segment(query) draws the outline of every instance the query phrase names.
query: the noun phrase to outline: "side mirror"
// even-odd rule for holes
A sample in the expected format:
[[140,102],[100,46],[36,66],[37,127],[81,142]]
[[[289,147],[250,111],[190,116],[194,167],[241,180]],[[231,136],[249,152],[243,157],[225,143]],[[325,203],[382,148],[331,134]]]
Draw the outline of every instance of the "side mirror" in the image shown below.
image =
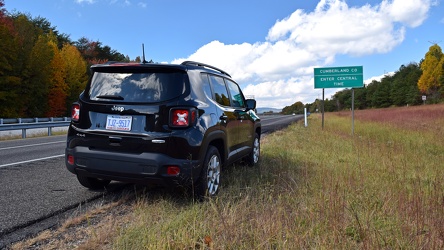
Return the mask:
[[254,110],[256,107],[256,100],[252,99],[247,99],[246,102],[246,106],[248,110]]

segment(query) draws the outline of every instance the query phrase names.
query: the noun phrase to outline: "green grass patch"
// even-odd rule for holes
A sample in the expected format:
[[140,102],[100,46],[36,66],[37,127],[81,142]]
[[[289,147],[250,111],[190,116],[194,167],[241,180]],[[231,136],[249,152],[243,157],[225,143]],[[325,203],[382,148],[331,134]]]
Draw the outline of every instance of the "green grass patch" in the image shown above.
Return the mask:
[[381,249],[438,249],[444,247],[444,155],[444,143],[434,135],[434,131],[412,131],[372,122],[355,122],[355,136],[351,135],[351,119],[332,115],[327,115],[324,131],[319,116],[311,115],[308,129],[299,123],[262,138],[262,157],[260,165],[252,168],[238,165],[226,169],[223,174],[223,189],[218,197],[207,202],[195,203],[188,198],[160,193],[156,195],[141,195],[133,208],[131,223],[120,229],[117,237],[112,244],[115,249],[304,249]]

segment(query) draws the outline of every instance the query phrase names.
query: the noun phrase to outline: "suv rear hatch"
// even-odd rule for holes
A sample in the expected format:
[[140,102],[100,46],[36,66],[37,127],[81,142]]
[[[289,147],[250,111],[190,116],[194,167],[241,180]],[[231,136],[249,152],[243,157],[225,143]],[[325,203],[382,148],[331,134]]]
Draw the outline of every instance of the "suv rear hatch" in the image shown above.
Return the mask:
[[170,136],[169,122],[170,110],[178,102],[176,99],[186,93],[189,85],[187,75],[183,68],[175,67],[147,66],[138,64],[129,66],[125,65],[104,65],[91,67],[92,76],[80,101],[80,123],[77,128],[84,131],[86,137],[84,141],[91,150],[101,150],[139,154],[145,152],[167,153]]

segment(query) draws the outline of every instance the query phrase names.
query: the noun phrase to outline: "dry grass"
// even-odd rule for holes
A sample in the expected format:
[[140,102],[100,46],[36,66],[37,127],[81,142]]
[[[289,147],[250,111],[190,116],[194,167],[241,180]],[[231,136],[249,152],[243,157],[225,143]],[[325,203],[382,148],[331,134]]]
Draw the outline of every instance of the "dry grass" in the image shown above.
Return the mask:
[[[79,223],[86,229],[82,249],[320,249],[444,249],[444,145],[440,128],[444,125],[444,105],[381,110],[357,111],[355,125],[355,136],[350,136],[351,128],[350,115],[346,113],[326,113],[325,129],[321,130],[320,115],[311,115],[308,129],[299,124],[267,136],[262,141],[262,159],[260,165],[253,168],[237,165],[226,170],[223,174],[223,191],[217,198],[203,203],[195,203],[189,198],[170,193],[154,192],[139,194],[133,203],[120,218],[112,215],[98,224],[91,225]],[[56,245],[62,248],[72,248],[77,245],[65,241],[64,245]],[[421,120],[422,126],[409,126],[406,122],[415,122]]]
[[132,220],[130,207],[134,198],[132,195],[125,194],[117,201],[105,204],[98,204],[93,208],[82,214],[74,213],[72,217],[62,223],[58,228],[50,230],[45,230],[35,237],[16,243],[11,246],[11,250],[34,249],[99,249],[112,249],[111,243],[116,235],[120,227],[124,226]]
[[[210,249],[373,249],[439,249],[444,247],[444,217],[443,144],[430,124],[442,121],[443,112],[438,112],[442,118],[430,115],[433,119],[423,120],[423,130],[405,126],[404,119],[393,119],[389,121],[378,121],[374,118],[366,120],[365,114],[358,114],[355,137],[350,135],[351,128],[350,119],[329,113],[326,118],[326,130],[320,130],[320,116],[311,116],[309,129],[296,125],[263,139],[262,160],[259,169],[236,166],[225,173],[225,186],[223,192],[218,198],[202,204],[185,204],[166,199],[155,200],[141,199],[136,212],[138,220],[121,232],[114,244],[115,249],[196,249],[206,247]],[[207,238],[211,238],[211,246],[204,243]],[[391,109],[395,114],[400,109]],[[389,118],[395,116],[386,113]]]
[[[376,122],[386,124],[394,127],[421,132],[422,131],[434,131],[440,135],[444,135],[444,104],[438,104],[436,105],[417,106],[382,109],[369,109],[356,111],[355,118],[361,121],[370,122]],[[350,112],[341,111],[337,114],[341,116],[351,116]]]

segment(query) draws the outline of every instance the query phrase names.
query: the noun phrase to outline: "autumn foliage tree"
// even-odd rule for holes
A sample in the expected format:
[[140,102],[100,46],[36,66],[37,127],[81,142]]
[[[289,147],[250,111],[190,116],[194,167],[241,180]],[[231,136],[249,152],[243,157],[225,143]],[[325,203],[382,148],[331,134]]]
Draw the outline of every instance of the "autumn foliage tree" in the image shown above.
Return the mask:
[[20,92],[19,90],[21,82],[19,76],[15,70],[15,66],[17,62],[18,54],[20,46],[20,42],[16,30],[14,29],[13,20],[5,14],[5,10],[3,8],[4,3],[0,0],[0,117],[2,113],[7,117],[13,117],[20,114],[20,109],[15,101],[20,98]]
[[67,96],[65,104],[66,110],[70,110],[71,104],[76,100],[77,100],[79,95],[86,85],[87,79],[86,67],[87,63],[83,58],[81,54],[76,47],[66,42],[60,53],[63,59],[65,71],[65,79],[67,90]]
[[106,45],[104,47],[100,41],[92,41],[85,37],[81,37],[78,41],[74,42],[74,44],[80,52],[89,65],[95,64],[104,63],[108,61],[118,61],[123,62],[130,60],[122,54],[113,49]]
[[104,45],[100,42],[82,38],[77,42],[72,42],[66,34],[61,33],[46,19],[40,16],[35,18],[23,13],[8,13],[4,8],[4,0],[0,0],[0,118],[62,116],[69,116],[71,104],[76,100],[86,84],[88,75],[88,65],[110,61],[129,61],[129,59],[110,47]]
[[430,47],[428,52],[426,53],[425,58],[421,64],[421,68],[423,72],[418,82],[418,87],[421,92],[429,95],[433,99],[440,99],[441,95],[439,91],[443,84],[444,72],[444,56],[442,51],[439,45],[435,44]]
[[53,56],[49,64],[50,66],[50,73],[48,81],[49,84],[48,89],[48,110],[45,116],[50,117],[55,117],[62,116],[66,114],[66,100],[68,87],[65,81],[66,75],[66,65],[63,60],[62,56],[57,47],[56,41],[57,40],[53,39],[48,42],[48,46],[53,52]]
[[52,48],[48,46],[50,39],[47,35],[40,35],[32,49],[27,65],[24,72],[24,76],[23,97],[25,101],[25,108],[24,112],[27,117],[43,117],[49,110],[48,103],[49,83],[52,70],[50,63],[54,56],[54,52]]

